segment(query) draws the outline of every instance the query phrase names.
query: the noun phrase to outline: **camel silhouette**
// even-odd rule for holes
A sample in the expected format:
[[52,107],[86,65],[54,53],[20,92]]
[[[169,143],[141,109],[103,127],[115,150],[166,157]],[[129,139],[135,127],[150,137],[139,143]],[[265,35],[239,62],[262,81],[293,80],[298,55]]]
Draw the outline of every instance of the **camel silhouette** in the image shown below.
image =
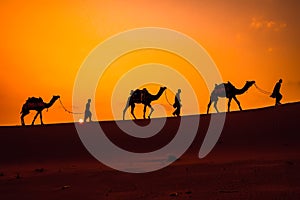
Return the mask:
[[231,100],[234,99],[239,107],[240,110],[242,110],[241,106],[239,101],[237,100],[236,95],[240,95],[246,92],[255,82],[256,81],[246,81],[246,82],[243,88],[239,89],[235,88],[228,80],[228,83],[223,83],[218,85],[216,84],[214,89],[211,94],[210,99],[210,101],[207,108],[207,114],[209,113],[209,109],[211,105],[212,102],[214,102],[214,106],[217,112],[219,112],[217,106],[218,98],[220,97],[224,98],[225,97],[229,99],[228,102],[228,112],[230,112],[230,108]]
[[156,100],[160,98],[160,97],[166,89],[166,87],[160,87],[160,89],[156,95],[153,95],[148,92],[147,89],[140,90],[138,89],[134,91],[131,91],[131,93],[129,97],[126,105],[123,111],[123,121],[125,118],[125,114],[130,105],[131,109],[131,113],[134,118],[135,120],[136,118],[134,114],[135,103],[140,103],[144,104],[143,116],[144,120],[145,118],[146,107],[148,106],[151,110],[148,117],[150,120],[151,114],[152,114],[154,110],[151,105],[151,102]]
[[40,120],[42,125],[43,125],[42,116],[42,112],[46,107],[47,109],[52,106],[57,99],[61,97],[59,96],[53,96],[49,103],[45,103],[40,97],[38,98],[34,97],[28,98],[26,102],[25,103],[22,107],[22,111],[20,112],[21,116],[21,123],[24,127],[25,126],[24,117],[30,113],[30,110],[34,110],[37,111],[37,112],[33,120],[31,125],[34,125],[34,123],[38,115],[40,115]]

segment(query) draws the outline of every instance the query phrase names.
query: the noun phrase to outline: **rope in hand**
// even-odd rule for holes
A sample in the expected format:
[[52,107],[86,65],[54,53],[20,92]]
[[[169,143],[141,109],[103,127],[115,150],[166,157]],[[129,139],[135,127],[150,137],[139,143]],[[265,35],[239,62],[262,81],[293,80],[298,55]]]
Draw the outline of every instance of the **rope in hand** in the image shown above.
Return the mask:
[[166,91],[165,89],[165,97],[167,101],[170,106],[172,106],[174,105],[170,103],[167,96]]
[[257,90],[262,93],[267,95],[271,95],[271,92],[266,91],[260,88],[255,84],[257,83],[254,84]]
[[66,108],[63,104],[60,98],[59,99],[60,103],[63,109],[67,112],[71,114],[85,114],[82,112],[83,113],[78,113],[70,111],[67,109]]

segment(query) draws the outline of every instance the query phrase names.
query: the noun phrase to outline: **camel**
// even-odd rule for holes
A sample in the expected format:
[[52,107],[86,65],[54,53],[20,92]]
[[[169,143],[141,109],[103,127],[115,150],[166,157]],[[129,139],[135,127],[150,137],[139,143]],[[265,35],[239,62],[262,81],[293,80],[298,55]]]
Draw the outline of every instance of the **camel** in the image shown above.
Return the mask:
[[228,83],[223,83],[218,85],[216,84],[214,89],[211,94],[210,99],[210,101],[207,108],[207,114],[209,113],[209,109],[210,107],[212,102],[214,102],[214,106],[217,112],[219,112],[217,106],[218,98],[220,97],[224,98],[225,97],[229,99],[228,102],[228,112],[230,112],[230,108],[231,100],[234,99],[239,107],[239,108],[242,112],[242,109],[240,103],[236,97],[236,95],[240,95],[246,92],[255,82],[256,81],[246,81],[246,83],[243,88],[239,89],[235,88],[228,80]]
[[146,119],[145,117],[146,107],[148,106],[151,110],[149,114],[148,119],[150,119],[151,115],[152,114],[154,110],[152,106],[151,107],[151,102],[156,100],[160,98],[160,97],[166,89],[166,87],[160,87],[160,89],[156,95],[153,95],[148,92],[147,89],[140,90],[138,89],[134,91],[132,90],[127,102],[127,103],[123,111],[123,121],[125,118],[125,113],[129,106],[131,107],[131,113],[135,120],[136,118],[134,114],[135,103],[140,103],[144,104],[143,117],[145,119]]
[[22,107],[22,111],[20,112],[21,116],[21,122],[23,126],[25,126],[24,117],[30,113],[29,111],[32,110],[36,110],[37,112],[33,120],[31,125],[34,125],[34,123],[38,115],[40,115],[41,126],[42,124],[43,126],[42,116],[42,112],[45,108],[47,109],[53,105],[58,98],[60,98],[60,96],[53,96],[49,103],[45,103],[40,97],[38,98],[34,97],[28,98],[24,105]]

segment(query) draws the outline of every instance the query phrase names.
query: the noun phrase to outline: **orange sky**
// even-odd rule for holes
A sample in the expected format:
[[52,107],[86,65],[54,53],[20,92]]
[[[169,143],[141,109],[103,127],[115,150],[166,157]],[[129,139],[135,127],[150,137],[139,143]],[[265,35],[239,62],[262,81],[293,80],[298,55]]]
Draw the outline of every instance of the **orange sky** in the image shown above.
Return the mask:
[[[210,0],[178,1],[180,0],[150,1],[143,0],[135,1],[98,1],[54,1],[12,1],[0,1],[0,21],[1,29],[0,33],[1,85],[1,95],[2,114],[0,118],[0,125],[15,125],[20,124],[19,114],[22,105],[29,96],[41,97],[48,102],[54,94],[59,94],[66,107],[72,110],[72,93],[75,77],[83,61],[97,45],[112,35],[135,28],[148,27],[160,27],[172,29],[183,33],[193,38],[206,49],[220,70],[224,81],[230,80],[237,87],[242,87],[246,80],[255,80],[259,86],[266,90],[270,91],[280,77],[284,81],[282,86],[283,102],[300,101],[299,53],[300,49],[300,42],[298,38],[300,34],[300,2],[296,0],[256,0],[248,1],[230,0],[224,1]],[[169,65],[186,74],[187,65],[184,60],[166,52],[145,50],[122,57],[112,64],[110,73],[119,74],[113,70],[116,64],[124,66],[123,70],[137,65],[149,63],[160,63]],[[260,93],[253,87],[245,94],[238,97],[244,109],[254,108],[272,105],[274,100]],[[68,122],[73,120],[72,116],[64,111],[58,102],[47,112],[43,111],[44,123]],[[200,80],[197,95],[200,100],[200,113],[204,113],[209,99],[207,89],[199,77],[190,80],[195,88],[198,80]],[[99,120],[110,119],[110,101],[98,99],[99,94],[94,102],[96,110],[105,110],[99,115]],[[87,95],[83,97],[82,105],[74,105],[73,111],[80,112],[84,111],[85,101],[91,96]],[[187,105],[189,94],[182,92],[183,105]],[[192,108],[183,106],[183,114],[193,114]],[[126,101],[122,96],[120,101],[120,114]],[[25,119],[27,124],[31,122],[33,116],[29,115]],[[149,88],[151,92],[156,93],[158,86]],[[167,108],[167,115],[171,114],[172,108]],[[165,99],[161,99],[160,103],[167,105]],[[238,109],[233,101],[232,106],[233,110]],[[160,116],[159,112],[155,112],[152,117]],[[169,98],[173,98],[173,94],[169,91]],[[110,79],[105,83],[109,85]],[[100,93],[104,96],[111,94],[106,94]]]

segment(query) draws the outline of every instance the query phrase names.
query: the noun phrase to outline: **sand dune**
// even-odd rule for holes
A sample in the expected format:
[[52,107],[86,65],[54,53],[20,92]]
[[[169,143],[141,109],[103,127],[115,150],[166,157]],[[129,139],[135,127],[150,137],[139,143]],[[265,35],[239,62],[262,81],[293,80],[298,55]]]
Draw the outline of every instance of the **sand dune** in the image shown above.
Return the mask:
[[[198,154],[210,120],[211,115],[201,115],[199,129],[196,137],[192,144],[182,157],[169,166],[159,171],[141,174],[133,174],[117,171],[102,164],[90,155],[80,140],[73,123],[40,126],[12,127],[0,127],[0,199],[7,199],[131,199],[300,199],[300,175],[299,170],[300,162],[300,136],[298,127],[300,116],[300,103],[289,103],[276,108],[272,107],[236,112],[227,113],[224,129],[217,144],[207,157],[199,159]],[[116,144],[124,149],[134,152],[147,152],[159,149],[168,143],[175,136],[180,118],[167,118],[166,124],[158,134],[145,139],[131,137],[123,133],[113,121],[107,122],[100,122],[101,127],[107,132],[107,136]],[[150,120],[139,120],[135,122],[141,126],[146,126]],[[84,126],[95,126],[98,122],[84,124]],[[189,119],[197,116],[184,116]],[[121,123],[129,123],[127,120]]]

